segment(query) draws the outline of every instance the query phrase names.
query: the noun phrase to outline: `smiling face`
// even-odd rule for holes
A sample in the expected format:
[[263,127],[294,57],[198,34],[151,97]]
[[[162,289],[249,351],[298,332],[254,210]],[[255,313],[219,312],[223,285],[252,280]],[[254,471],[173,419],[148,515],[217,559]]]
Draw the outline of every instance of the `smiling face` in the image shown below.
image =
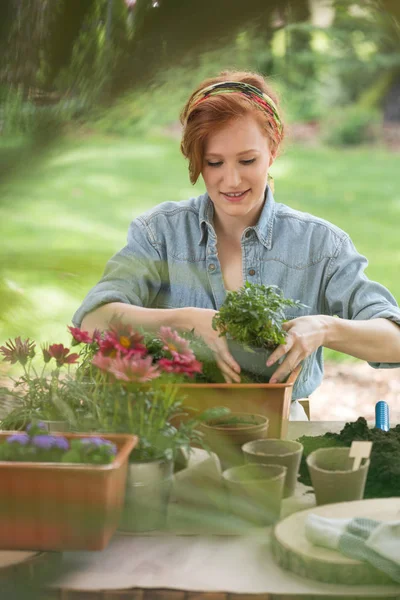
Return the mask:
[[256,224],[263,206],[265,189],[267,184],[268,170],[274,159],[269,147],[268,139],[253,116],[249,114],[233,121],[223,128],[208,136],[205,148],[202,174],[208,194],[213,202],[217,221],[227,225],[239,219],[244,228]]

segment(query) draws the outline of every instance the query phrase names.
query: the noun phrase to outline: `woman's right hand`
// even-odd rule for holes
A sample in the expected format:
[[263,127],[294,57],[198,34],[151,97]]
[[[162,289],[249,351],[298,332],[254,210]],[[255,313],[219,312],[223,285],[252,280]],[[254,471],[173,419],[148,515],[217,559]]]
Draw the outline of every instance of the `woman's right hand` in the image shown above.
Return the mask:
[[223,375],[227,383],[240,383],[240,367],[229,352],[227,342],[225,337],[220,337],[218,331],[213,330],[212,323],[213,318],[217,313],[217,311],[210,309],[192,307],[185,309],[184,324],[186,330],[194,330],[195,334],[202,338],[214,353],[217,364]]

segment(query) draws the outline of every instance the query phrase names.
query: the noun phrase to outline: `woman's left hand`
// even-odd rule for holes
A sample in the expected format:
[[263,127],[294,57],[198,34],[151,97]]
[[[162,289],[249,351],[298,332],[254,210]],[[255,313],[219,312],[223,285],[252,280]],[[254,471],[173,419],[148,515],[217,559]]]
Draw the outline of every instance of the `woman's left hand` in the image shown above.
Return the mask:
[[326,318],[322,315],[307,316],[298,317],[283,324],[283,329],[288,332],[285,344],[278,346],[271,355],[266,363],[269,367],[286,354],[285,359],[272,376],[270,383],[278,383],[284,381],[289,374],[308,356],[320,347],[324,345],[325,336],[327,328],[327,323]]

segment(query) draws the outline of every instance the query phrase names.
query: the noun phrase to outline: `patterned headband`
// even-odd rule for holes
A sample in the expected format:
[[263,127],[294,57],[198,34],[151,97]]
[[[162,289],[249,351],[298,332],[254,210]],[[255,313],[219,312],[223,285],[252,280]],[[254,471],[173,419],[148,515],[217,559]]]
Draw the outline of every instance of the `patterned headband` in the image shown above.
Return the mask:
[[240,93],[246,97],[257,107],[266,112],[271,119],[271,124],[273,127],[277,143],[281,142],[283,131],[283,125],[280,118],[277,107],[272,98],[253,85],[242,82],[227,81],[214,84],[200,90],[193,96],[187,109],[186,124],[190,116],[200,103],[204,101],[211,96],[233,93]]

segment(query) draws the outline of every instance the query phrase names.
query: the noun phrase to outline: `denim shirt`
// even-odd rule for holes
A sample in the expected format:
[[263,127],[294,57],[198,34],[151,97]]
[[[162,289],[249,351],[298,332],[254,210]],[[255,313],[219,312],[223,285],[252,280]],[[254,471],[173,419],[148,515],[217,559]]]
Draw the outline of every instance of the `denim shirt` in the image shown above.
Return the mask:
[[[346,319],[368,319],[385,317],[400,325],[400,310],[394,298],[385,287],[368,279],[363,272],[369,261],[357,252],[349,236],[339,228],[324,220],[275,202],[268,187],[264,206],[257,224],[244,230],[241,239],[243,280],[261,284],[279,286],[285,297],[300,300],[308,308],[286,310],[286,318],[291,319],[305,315],[331,315]],[[91,289],[73,318],[74,325],[79,327],[86,314],[106,303],[117,302],[152,308],[165,308],[198,307],[218,310],[226,296],[222,274],[217,252],[217,239],[213,224],[213,204],[208,195],[204,195],[186,201],[162,203],[134,220],[129,228],[127,245],[110,259],[100,282]],[[292,400],[308,397],[321,383],[323,376],[323,356],[321,347],[303,361],[303,367],[293,389]],[[400,367],[400,363],[369,363],[376,368]]]

